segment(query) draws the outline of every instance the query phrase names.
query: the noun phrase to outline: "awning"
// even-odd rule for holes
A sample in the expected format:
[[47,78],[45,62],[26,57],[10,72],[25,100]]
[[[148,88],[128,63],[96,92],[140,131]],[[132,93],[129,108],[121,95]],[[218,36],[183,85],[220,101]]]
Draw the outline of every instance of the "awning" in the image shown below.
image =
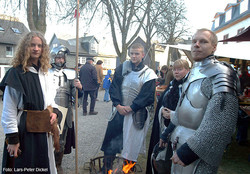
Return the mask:
[[244,30],[239,34],[235,36],[224,40],[220,40],[219,42],[223,42],[234,41],[250,41],[250,26]]
[[[223,44],[218,44],[217,49],[214,55],[219,57],[232,58],[237,59],[250,60],[250,44],[245,43],[241,42],[243,43],[239,42],[241,43]],[[179,45],[169,45],[169,47],[176,48],[184,51],[185,54],[189,56],[187,57],[191,56],[191,54],[187,54],[191,52],[191,45],[177,44]]]
[[218,44],[217,49],[215,53],[215,55],[221,57],[230,58],[246,60],[250,60],[250,44],[242,43],[237,43],[233,44],[233,43],[231,44]]

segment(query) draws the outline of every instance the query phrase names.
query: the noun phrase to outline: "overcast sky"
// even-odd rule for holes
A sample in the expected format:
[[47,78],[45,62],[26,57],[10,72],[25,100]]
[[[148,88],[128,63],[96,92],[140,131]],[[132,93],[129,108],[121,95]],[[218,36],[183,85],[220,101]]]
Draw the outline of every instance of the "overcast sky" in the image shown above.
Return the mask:
[[[184,0],[184,1],[186,5],[187,12],[186,16],[189,22],[188,23],[191,29],[191,33],[192,33],[197,29],[202,28],[206,28],[211,29],[212,24],[212,20],[213,20],[216,13],[219,12],[223,12],[225,8],[228,3],[234,3],[238,1],[236,0],[211,0],[207,1],[201,0]],[[74,24],[65,25],[67,24],[59,25],[54,22],[53,24],[49,19],[47,22],[47,31],[45,36],[48,41],[49,42],[53,34],[54,33],[56,33],[75,36],[76,31],[75,26]],[[97,36],[98,39],[102,39],[101,37],[105,34],[104,31],[103,26],[105,26],[105,24],[101,25],[99,24],[100,27],[96,26],[92,28],[87,30],[81,29],[79,35],[83,36],[81,35],[85,34],[81,32],[87,32],[88,34]],[[19,16],[23,16],[20,14],[16,14],[19,18],[21,22],[25,23],[26,26],[27,24],[26,16],[21,17]],[[5,13],[9,15],[10,10],[4,11],[6,10],[2,10],[1,9],[0,14]],[[107,33],[109,32],[108,30]]]
[[[214,17],[217,12],[224,12],[225,6],[229,3],[234,3],[238,1],[236,0],[211,0],[207,1],[201,0],[184,0],[184,1],[186,5],[187,12],[186,16],[189,22],[188,23],[191,29],[191,33],[195,32],[196,30],[197,29],[202,28],[206,28],[211,29],[212,25],[212,21]],[[99,27],[95,26],[94,29],[89,29],[88,31],[84,31],[91,35],[94,35],[98,37],[98,39],[102,39],[99,37],[104,34],[103,33],[104,31],[102,27]],[[48,39],[53,32],[54,34],[53,30],[56,27],[48,26],[49,31],[51,32],[46,33]],[[72,32],[76,33],[75,32],[72,28],[72,24],[71,27],[71,34]],[[99,26],[105,26],[105,24],[101,25]]]
[[225,9],[228,3],[234,3],[238,1],[236,0],[211,0],[207,1],[201,0],[185,0],[185,2],[187,10],[187,18],[189,19],[190,23],[190,27],[192,27],[193,31],[200,28],[206,28],[211,29],[212,25],[212,22],[216,13],[219,12],[224,12]]

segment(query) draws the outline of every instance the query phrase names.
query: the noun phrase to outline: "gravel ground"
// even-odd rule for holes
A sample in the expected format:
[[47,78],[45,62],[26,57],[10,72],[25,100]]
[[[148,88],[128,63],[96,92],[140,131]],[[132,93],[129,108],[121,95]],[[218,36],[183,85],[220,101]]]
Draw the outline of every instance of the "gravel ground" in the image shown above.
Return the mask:
[[[95,110],[98,111],[98,115],[92,115],[82,116],[82,109],[81,105],[78,109],[78,173],[89,173],[88,168],[88,163],[92,157],[93,158],[102,155],[100,149],[104,136],[108,120],[108,117],[111,111],[111,107],[112,103],[108,101],[108,103],[103,101],[104,94],[104,90],[100,90],[98,97],[99,101],[96,102]],[[75,173],[75,150],[73,150],[71,154],[65,155],[62,163],[63,173],[67,174],[71,174]],[[0,165],[2,168],[2,157],[3,149],[4,135],[2,126],[0,126]],[[0,111],[2,111],[2,99],[0,102]],[[89,101],[90,103],[90,98]],[[89,110],[89,105],[88,108]]]

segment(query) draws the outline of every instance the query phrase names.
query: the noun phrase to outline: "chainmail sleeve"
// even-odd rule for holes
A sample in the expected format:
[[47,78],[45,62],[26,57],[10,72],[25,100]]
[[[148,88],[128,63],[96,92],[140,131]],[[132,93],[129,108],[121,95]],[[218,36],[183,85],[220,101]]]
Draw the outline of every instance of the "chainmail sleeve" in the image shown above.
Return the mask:
[[[231,137],[235,129],[236,124],[237,120],[238,104],[237,96],[233,94],[225,92],[220,92],[211,96],[211,98],[208,103],[203,119],[199,127],[196,131],[193,136],[190,137],[187,141],[189,148],[203,160],[207,163],[213,166],[218,166],[221,160],[224,150],[231,140]],[[205,88],[201,88],[203,93],[208,96],[209,96],[211,92],[211,88],[207,88],[212,85],[207,84],[212,81],[205,80],[202,86],[204,85],[207,87]]]

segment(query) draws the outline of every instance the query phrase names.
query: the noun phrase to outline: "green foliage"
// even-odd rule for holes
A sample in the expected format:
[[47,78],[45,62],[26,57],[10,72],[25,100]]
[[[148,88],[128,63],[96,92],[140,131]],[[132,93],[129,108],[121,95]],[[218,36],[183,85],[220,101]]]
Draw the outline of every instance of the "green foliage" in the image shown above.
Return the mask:
[[[239,145],[236,141],[234,135],[234,137],[231,144],[229,145],[224,154],[223,157],[221,164],[218,171],[218,174],[250,174],[250,161],[247,160],[250,158],[250,152],[249,143],[245,145]],[[248,142],[250,141],[249,137],[250,133],[250,127],[248,130]]]

